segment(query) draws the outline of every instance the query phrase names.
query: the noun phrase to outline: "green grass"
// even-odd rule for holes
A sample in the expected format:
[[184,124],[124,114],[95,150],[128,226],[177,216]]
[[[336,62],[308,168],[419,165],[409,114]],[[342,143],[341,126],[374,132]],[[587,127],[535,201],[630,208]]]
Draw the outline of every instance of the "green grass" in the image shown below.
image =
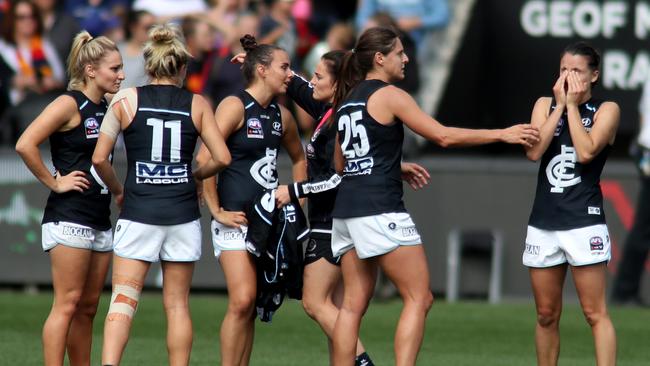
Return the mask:
[[[533,332],[534,328],[534,308],[530,303],[492,306],[482,303],[447,304],[441,301],[436,303],[429,314],[425,337],[419,359],[418,365],[480,365],[484,366],[535,365]],[[306,317],[297,301],[286,301],[270,324],[257,323],[255,343],[251,365],[328,365],[326,339],[316,324]],[[28,295],[15,292],[0,292],[0,365],[42,365],[40,337],[41,327],[50,307],[51,293]],[[148,293],[143,296],[140,307],[134,321],[131,338],[124,356],[122,365],[167,365],[165,342],[165,324],[160,295]],[[191,302],[195,333],[191,365],[219,365],[218,329],[226,307],[226,297],[213,295],[192,295]],[[615,308],[610,312],[617,330],[619,345],[619,365],[650,365],[650,348],[647,343],[650,332],[650,310]],[[363,323],[362,338],[377,365],[393,365],[392,337],[401,306],[399,301],[372,303]],[[577,305],[565,305],[561,326],[562,340],[560,365],[595,365],[591,334]],[[109,297],[107,293],[102,299],[96,322],[92,365],[99,365],[103,321]]]

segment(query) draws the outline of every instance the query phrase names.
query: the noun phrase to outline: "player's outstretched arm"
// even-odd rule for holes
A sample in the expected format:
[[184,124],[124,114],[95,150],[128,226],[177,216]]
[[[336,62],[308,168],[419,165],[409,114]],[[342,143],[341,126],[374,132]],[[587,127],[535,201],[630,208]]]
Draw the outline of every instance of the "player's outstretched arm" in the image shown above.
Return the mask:
[[409,94],[393,85],[382,89],[377,92],[378,102],[386,106],[392,114],[401,120],[416,133],[443,147],[475,146],[498,142],[531,146],[539,141],[538,129],[528,124],[519,124],[503,129],[470,129],[450,127],[445,126],[432,117],[423,112]]

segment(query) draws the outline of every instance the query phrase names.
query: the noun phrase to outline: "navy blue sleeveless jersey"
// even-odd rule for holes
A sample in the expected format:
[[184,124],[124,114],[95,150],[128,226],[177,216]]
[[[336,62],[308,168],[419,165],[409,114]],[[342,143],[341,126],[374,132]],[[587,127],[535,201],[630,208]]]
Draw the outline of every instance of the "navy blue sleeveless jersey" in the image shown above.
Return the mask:
[[92,157],[99,135],[100,126],[107,108],[107,102],[102,98],[99,104],[96,104],[79,91],[74,90],[64,93],[75,99],[80,117],[80,124],[70,130],[51,134],[49,138],[52,160],[55,170],[62,175],[67,175],[73,171],[83,171],[91,186],[82,192],[72,191],[60,194],[54,192],[50,193],[44,212],[42,223],[65,221],[87,226],[102,231],[111,229],[110,210],[111,196],[108,190],[97,174],[92,165]]
[[332,213],[336,196],[341,179],[335,170],[333,160],[335,141],[337,131],[335,123],[322,120],[330,118],[332,105],[328,103],[316,101],[313,97],[313,90],[308,82],[299,76],[294,76],[291,80],[287,92],[292,99],[316,121],[317,125],[306,147],[306,151],[308,174],[308,180],[295,183],[289,187],[292,194],[299,198],[309,197],[309,221],[312,229],[332,230]]
[[226,141],[228,147],[232,157],[231,164],[218,174],[218,193],[221,207],[228,211],[245,211],[262,190],[276,188],[278,184],[277,165],[277,155],[281,142],[283,130],[280,107],[274,99],[267,108],[263,108],[248,92],[242,91],[238,96],[241,100],[244,107],[244,113],[243,126],[231,134]]
[[[559,121],[552,140],[549,146],[543,155],[538,174],[538,179],[535,199],[529,221],[529,225],[546,230],[567,230],[605,223],[605,216],[603,206],[603,198],[600,186],[600,177],[610,149],[609,143],[592,161],[586,164],[582,164],[577,161],[577,157],[570,134],[566,111]],[[595,124],[594,117],[602,102],[593,99],[579,106],[580,114],[584,128],[589,132]],[[551,106],[552,111],[555,107],[554,100]]]
[[355,87],[336,112],[335,119],[339,135],[339,141],[345,160],[344,175],[337,195],[333,214],[334,218],[352,218],[394,212],[404,212],[405,208],[402,199],[403,191],[401,179],[401,164],[402,146],[404,134],[402,121],[397,120],[389,125],[381,125],[368,113],[367,102],[370,96],[379,89],[390,85],[380,80],[365,80]]
[[191,110],[193,94],[186,90],[170,85],[148,85],[137,88],[138,108],[130,125],[123,131],[128,163],[128,170],[125,185],[125,194],[121,218],[152,225],[175,225],[190,222],[200,217],[195,182],[192,175],[192,161],[197,139],[199,134],[192,120]]

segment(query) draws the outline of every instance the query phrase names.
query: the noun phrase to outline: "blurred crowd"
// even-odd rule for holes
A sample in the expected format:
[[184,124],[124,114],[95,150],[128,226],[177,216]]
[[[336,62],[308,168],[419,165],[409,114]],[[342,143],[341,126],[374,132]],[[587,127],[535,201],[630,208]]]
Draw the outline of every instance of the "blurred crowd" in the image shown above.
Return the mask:
[[[447,0],[191,0],[0,0],[0,143],[11,144],[42,109],[66,88],[65,65],[73,37],[83,28],[93,36],[106,35],[117,43],[123,58],[126,79],[122,84],[123,88],[146,84],[142,51],[149,30],[155,23],[174,22],[182,28],[188,47],[194,58],[188,67],[185,87],[191,91],[205,95],[214,107],[225,97],[243,88],[244,82],[239,66],[229,62],[232,56],[243,51],[238,40],[245,34],[255,35],[259,43],[273,43],[286,49],[291,58],[293,71],[306,76],[310,76],[322,54],[331,50],[348,50],[353,48],[357,35],[366,28],[377,25],[394,27],[402,33],[406,51],[412,61],[407,65],[406,78],[398,85],[412,94],[417,94],[420,83],[417,52],[426,51],[428,34],[446,27],[450,17]],[[295,109],[301,128],[312,125],[309,116]]]

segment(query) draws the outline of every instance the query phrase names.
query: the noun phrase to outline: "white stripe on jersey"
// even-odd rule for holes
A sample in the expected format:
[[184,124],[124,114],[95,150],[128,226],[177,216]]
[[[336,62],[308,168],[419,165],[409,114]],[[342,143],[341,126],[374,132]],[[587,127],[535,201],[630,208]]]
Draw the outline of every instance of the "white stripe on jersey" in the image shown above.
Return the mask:
[[249,104],[245,106],[245,109],[248,109],[253,106],[255,102],[250,102]]
[[360,102],[356,103],[348,103],[340,107],[337,111],[337,112],[344,108],[352,106],[364,106],[367,104],[364,102]]
[[190,116],[190,113],[181,111],[177,111],[164,109],[146,108],[140,108],[137,110],[141,111],[145,111],[158,112],[167,113],[178,114],[186,116]]
[[87,99],[79,108],[79,110],[81,110],[87,105],[89,101]]
[[309,88],[313,89],[313,85],[307,80],[301,76],[300,75],[294,74],[296,78],[297,77],[300,78],[302,80],[306,83],[307,83]]

